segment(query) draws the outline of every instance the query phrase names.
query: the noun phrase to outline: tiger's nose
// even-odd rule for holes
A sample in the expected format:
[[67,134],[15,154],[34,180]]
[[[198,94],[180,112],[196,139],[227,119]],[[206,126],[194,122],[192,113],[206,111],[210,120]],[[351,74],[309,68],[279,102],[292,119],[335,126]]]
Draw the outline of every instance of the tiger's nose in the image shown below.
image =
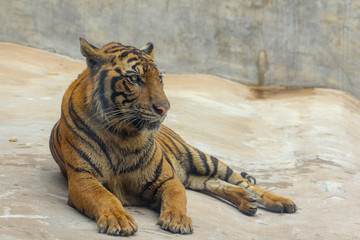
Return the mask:
[[162,116],[166,114],[170,109],[170,107],[167,108],[163,106],[159,106],[153,105],[153,109],[154,109],[156,113]]

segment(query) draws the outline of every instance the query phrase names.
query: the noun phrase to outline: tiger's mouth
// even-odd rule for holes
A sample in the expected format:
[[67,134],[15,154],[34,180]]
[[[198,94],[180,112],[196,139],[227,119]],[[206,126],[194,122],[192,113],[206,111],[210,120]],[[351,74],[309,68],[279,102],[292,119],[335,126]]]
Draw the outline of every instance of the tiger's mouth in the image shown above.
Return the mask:
[[103,127],[111,131],[116,132],[121,132],[126,129],[130,131],[137,130],[138,132],[145,131],[159,131],[161,124],[165,119],[167,114],[161,115],[155,114],[149,111],[144,111],[144,109],[125,109],[117,108],[117,109],[107,112],[100,117],[99,120]]
[[145,130],[150,131],[158,131],[160,128],[161,124],[165,119],[167,114],[165,114],[161,115],[153,111],[143,107],[135,107],[133,113],[132,118],[130,121],[135,128],[140,132]]
[[165,114],[161,116],[156,116],[154,115],[150,116],[147,114],[141,114],[140,112],[140,116],[138,118],[134,119],[133,124],[138,131],[146,130],[153,131],[159,131],[161,124],[165,119],[166,118],[166,114]]

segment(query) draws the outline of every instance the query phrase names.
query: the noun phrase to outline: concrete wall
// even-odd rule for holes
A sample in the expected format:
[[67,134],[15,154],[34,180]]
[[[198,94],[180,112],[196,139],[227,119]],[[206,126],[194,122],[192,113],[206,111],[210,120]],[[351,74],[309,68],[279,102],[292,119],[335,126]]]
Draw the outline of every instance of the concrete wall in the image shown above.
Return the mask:
[[95,45],[101,46],[112,40],[139,47],[150,41],[155,44],[158,64],[161,69],[168,72],[198,72],[214,74],[249,84],[272,84],[294,86],[315,86],[336,88],[349,91],[360,98],[359,78],[360,68],[360,1],[336,0],[206,0],[143,0],[108,0],[94,1],[78,0],[74,1],[66,0],[0,0],[0,41],[14,42],[54,51],[74,57],[80,58],[78,37],[82,36]]

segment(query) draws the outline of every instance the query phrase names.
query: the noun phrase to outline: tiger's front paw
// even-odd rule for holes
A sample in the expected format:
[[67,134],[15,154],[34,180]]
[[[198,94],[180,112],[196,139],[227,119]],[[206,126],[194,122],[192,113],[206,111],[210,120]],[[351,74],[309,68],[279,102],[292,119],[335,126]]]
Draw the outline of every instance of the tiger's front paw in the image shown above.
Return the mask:
[[237,206],[239,210],[243,213],[247,215],[251,215],[251,216],[256,214],[258,205],[255,197],[251,197],[249,193],[248,196],[240,198],[240,202]]
[[138,227],[132,216],[125,212],[121,212],[123,213],[114,213],[104,214],[99,217],[97,223],[99,232],[101,233],[105,233],[109,235],[119,235],[126,236],[134,234],[137,230]]
[[283,213],[295,213],[297,209],[297,207],[295,203],[291,200],[287,198],[281,197],[274,195],[270,195],[272,196],[264,196],[264,205],[266,209],[274,212]]
[[174,233],[189,234],[193,232],[193,227],[191,218],[177,211],[168,211],[166,212],[162,212],[159,219],[157,224],[161,226],[162,229],[170,231]]

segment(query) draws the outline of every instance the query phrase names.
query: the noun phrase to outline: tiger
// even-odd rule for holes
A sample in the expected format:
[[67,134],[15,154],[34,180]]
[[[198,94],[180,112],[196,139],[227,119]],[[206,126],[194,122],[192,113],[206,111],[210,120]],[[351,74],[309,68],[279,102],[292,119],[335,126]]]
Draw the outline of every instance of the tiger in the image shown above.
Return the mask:
[[258,206],[273,212],[284,213],[295,213],[298,207],[292,200],[269,193],[256,185],[256,179],[244,172],[240,174],[235,172],[221,160],[187,144],[180,136],[171,129],[162,124],[170,108],[170,103],[164,91],[163,75],[156,67],[154,53],[156,47],[150,42],[140,49],[134,47],[112,42],[99,49],[80,37],[80,47],[82,55],[86,58],[86,68],[68,88],[65,93],[61,105],[61,116],[52,129],[49,142],[51,154],[68,182],[68,204],[97,222],[98,231],[105,234],[126,236],[134,234],[139,228],[133,217],[125,210],[124,206],[146,205],[159,212],[158,224],[163,229],[173,233],[190,234],[194,229],[191,218],[186,215],[187,199],[185,189],[195,190],[208,193],[226,200],[243,213],[250,216],[256,214]]

